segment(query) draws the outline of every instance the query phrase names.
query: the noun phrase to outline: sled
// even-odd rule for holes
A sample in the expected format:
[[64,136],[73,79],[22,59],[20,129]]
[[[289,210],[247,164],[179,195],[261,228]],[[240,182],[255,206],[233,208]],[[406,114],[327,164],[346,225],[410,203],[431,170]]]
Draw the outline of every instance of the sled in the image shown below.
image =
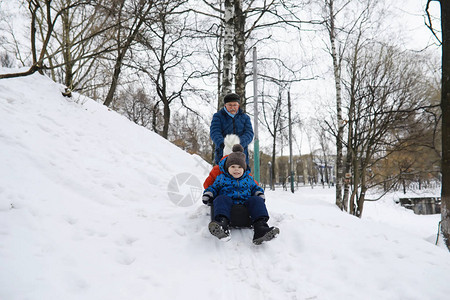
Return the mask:
[[[231,209],[230,222],[230,226],[236,228],[251,228],[252,226],[252,220],[249,214],[248,210],[246,206],[242,204],[234,204]],[[214,208],[213,204],[210,205],[211,213],[211,220],[213,220],[214,212]]]

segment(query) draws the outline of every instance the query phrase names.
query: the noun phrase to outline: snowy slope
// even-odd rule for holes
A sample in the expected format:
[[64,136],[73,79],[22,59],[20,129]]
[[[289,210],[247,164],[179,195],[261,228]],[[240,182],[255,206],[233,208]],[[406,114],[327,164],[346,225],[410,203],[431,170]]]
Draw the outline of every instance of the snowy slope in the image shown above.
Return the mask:
[[[89,300],[109,299],[396,299],[446,299],[450,293],[450,255],[446,250],[433,244],[439,216],[417,216],[387,200],[366,206],[367,217],[361,220],[340,212],[333,204],[334,189],[303,188],[294,194],[281,191],[267,192],[267,203],[271,216],[270,223],[279,227],[281,231],[279,238],[260,246],[251,244],[251,230],[233,230],[230,242],[221,242],[207,232],[208,210],[200,201],[200,185],[210,168],[196,156],[189,155],[155,134],[132,123],[101,105],[79,95],[70,100],[61,96],[62,87],[43,76],[34,75],[27,78],[0,80],[0,299],[16,300],[29,299],[78,299]],[[192,205],[177,200],[197,201]]]

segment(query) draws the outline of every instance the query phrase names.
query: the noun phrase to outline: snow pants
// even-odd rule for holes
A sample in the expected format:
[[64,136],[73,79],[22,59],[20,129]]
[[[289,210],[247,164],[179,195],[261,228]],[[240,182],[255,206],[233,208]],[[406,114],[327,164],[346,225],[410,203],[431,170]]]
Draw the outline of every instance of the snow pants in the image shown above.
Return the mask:
[[[269,219],[269,215],[264,201],[261,197],[255,196],[250,196],[244,203],[248,210],[251,218],[254,221],[259,220],[257,219],[264,218]],[[234,200],[230,197],[225,195],[220,195],[215,198],[213,202],[214,208],[214,217],[219,216],[217,215],[222,215],[227,217],[230,221],[231,209],[234,204]]]

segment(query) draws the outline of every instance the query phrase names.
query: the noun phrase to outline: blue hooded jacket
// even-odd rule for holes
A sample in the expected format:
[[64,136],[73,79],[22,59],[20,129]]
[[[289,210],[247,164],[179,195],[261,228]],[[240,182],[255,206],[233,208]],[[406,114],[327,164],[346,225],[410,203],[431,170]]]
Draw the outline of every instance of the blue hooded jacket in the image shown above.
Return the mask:
[[224,107],[216,113],[213,116],[210,128],[210,136],[215,145],[215,164],[219,164],[220,159],[223,157],[223,149],[221,146],[224,142],[224,137],[229,134],[237,134],[240,138],[240,144],[243,146],[247,164],[249,163],[248,152],[248,145],[252,142],[254,135],[250,117],[243,112],[240,108],[234,117],[229,116]]
[[241,204],[245,202],[248,198],[254,195],[259,191],[264,194],[264,190],[260,186],[256,184],[253,177],[250,175],[250,170],[247,169],[244,173],[240,178],[234,178],[225,168],[226,161],[229,157],[226,157],[219,162],[219,168],[223,173],[217,176],[213,184],[206,188],[204,192],[212,192],[215,199],[219,195],[226,195],[232,198],[235,204]]

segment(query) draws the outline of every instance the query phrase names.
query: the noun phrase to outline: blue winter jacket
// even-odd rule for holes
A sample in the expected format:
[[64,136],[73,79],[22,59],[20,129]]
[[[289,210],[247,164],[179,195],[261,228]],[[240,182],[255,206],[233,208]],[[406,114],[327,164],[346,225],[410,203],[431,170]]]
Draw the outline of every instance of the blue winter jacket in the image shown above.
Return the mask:
[[258,185],[256,183],[254,179],[250,174],[250,170],[246,170],[243,175],[239,178],[235,178],[225,170],[225,164],[228,156],[219,162],[219,168],[223,173],[217,176],[213,184],[206,188],[204,192],[212,191],[214,198],[220,195],[226,195],[232,198],[235,204],[243,203],[250,197],[255,195],[258,191],[264,194],[264,190]]
[[251,122],[250,117],[244,113],[240,108],[234,117],[234,118],[228,115],[224,107],[216,113],[213,116],[210,128],[210,136],[215,145],[215,164],[219,164],[220,159],[223,157],[223,149],[224,137],[229,134],[237,134],[240,138],[240,144],[243,146],[247,164],[249,163],[248,146],[253,141],[254,134]]

